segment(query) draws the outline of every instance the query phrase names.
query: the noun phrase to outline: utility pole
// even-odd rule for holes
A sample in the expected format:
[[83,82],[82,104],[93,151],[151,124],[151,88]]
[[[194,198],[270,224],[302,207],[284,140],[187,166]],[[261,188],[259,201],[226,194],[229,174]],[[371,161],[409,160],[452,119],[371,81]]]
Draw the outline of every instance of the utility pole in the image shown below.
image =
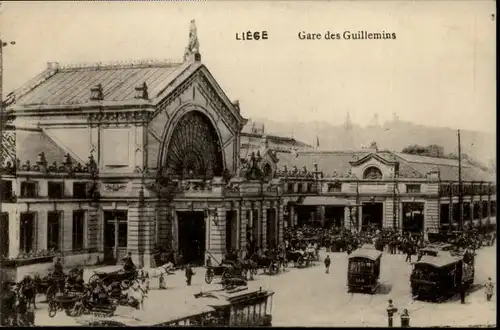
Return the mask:
[[460,130],[458,130],[458,172],[459,192],[458,190],[459,198],[459,230],[462,231],[463,229],[463,195],[462,179],[461,152],[461,145],[460,134]]

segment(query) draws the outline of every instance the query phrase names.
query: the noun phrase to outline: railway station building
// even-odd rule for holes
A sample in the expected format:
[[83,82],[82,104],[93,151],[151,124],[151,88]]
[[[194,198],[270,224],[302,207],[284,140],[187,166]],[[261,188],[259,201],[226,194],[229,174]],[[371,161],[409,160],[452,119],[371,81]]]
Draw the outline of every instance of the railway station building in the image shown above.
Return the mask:
[[2,216],[1,221],[2,255],[21,264],[48,262],[54,254],[62,256],[64,264],[91,264],[108,260],[120,260],[129,250],[138,265],[150,266],[154,264],[152,254],[157,247],[175,252],[184,262],[201,263],[210,255],[220,262],[226,251],[233,249],[244,251],[249,241],[260,247],[276,247],[283,238],[283,205],[281,201],[282,182],[275,178],[277,158],[274,146],[283,151],[289,148],[307,146],[292,139],[267,136],[255,129],[243,133],[247,120],[243,116],[238,101],[230,101],[201,59],[195,32],[191,31],[189,44],[182,62],[143,61],[130,63],[62,66],[57,63],[49,63],[46,70],[12,93],[9,108],[15,112],[16,118],[2,134]]
[[[244,118],[239,102],[230,100],[202,61],[194,31],[191,36],[183,61],[144,61],[125,63],[63,66],[53,62],[40,74],[12,93],[9,108],[17,116],[2,133],[2,162],[0,166],[2,190],[2,211],[0,215],[1,254],[17,266],[48,265],[57,254],[66,265],[119,261],[130,250],[137,265],[154,266],[154,249],[161,248],[181,256],[184,262],[201,263],[210,255],[220,262],[227,250],[234,249],[244,252],[249,242],[262,247],[275,247],[282,242],[285,228],[298,225],[339,226],[359,230],[367,224],[434,233],[444,226],[458,221],[458,169],[456,161],[409,155],[380,150],[374,144],[371,149],[348,151],[320,151],[292,138],[269,135]],[[493,176],[469,164],[464,164],[463,177],[465,192],[464,216],[468,219],[488,221],[496,216],[496,186]]]

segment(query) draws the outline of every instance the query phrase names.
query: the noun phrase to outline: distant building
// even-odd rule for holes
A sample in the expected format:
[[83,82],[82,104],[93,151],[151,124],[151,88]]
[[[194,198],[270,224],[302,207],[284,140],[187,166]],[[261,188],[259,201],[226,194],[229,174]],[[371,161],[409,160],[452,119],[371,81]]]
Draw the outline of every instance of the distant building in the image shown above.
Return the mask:
[[[400,230],[424,233],[437,233],[451,224],[456,228],[459,222],[458,203],[458,160],[428,157],[378,150],[376,144],[372,144],[369,149],[338,151],[300,151],[295,154],[277,153],[279,170],[277,174],[285,183],[283,202],[286,206],[285,220],[292,226],[307,223],[329,226],[334,225],[358,230],[371,224],[383,228],[395,228]],[[463,218],[465,222],[476,220],[484,224],[489,221],[496,221],[496,181],[494,175],[465,162],[462,167],[464,194],[464,207]]]

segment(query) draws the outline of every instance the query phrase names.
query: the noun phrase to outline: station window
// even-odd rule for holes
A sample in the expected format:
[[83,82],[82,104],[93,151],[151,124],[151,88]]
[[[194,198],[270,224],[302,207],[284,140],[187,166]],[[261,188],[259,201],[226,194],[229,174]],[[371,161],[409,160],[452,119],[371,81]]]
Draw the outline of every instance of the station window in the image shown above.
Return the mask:
[[57,198],[62,198],[64,194],[64,183],[62,182],[48,182],[48,197],[56,199]]
[[302,187],[302,183],[298,183],[297,186],[297,192],[300,192],[298,193],[302,192],[303,188]]
[[60,251],[60,226],[61,212],[55,211],[48,212],[47,227],[47,249],[49,250]]
[[421,185],[419,184],[408,184],[406,185],[407,189],[407,193],[420,193],[421,191]]
[[0,184],[1,186],[0,191],[1,189],[1,200],[4,201],[8,201],[12,199],[13,195],[12,185],[12,181],[8,180],[1,180]]
[[8,258],[9,254],[9,215],[7,212],[4,212],[0,213],[0,257]]
[[73,185],[73,197],[76,198],[86,198],[88,197],[87,190],[87,183],[85,182],[74,182]]
[[339,181],[338,183],[329,183],[328,186],[328,192],[341,192],[342,185]]
[[27,212],[25,213],[21,213],[20,220],[20,230],[19,235],[20,243],[19,241],[20,247],[20,252],[28,253],[33,251],[34,247],[35,229],[35,212]]
[[73,251],[78,251],[84,249],[84,230],[85,214],[83,210],[76,210],[74,211],[73,212],[73,217],[72,238],[73,238],[72,243],[72,247]]
[[38,188],[37,182],[29,181],[23,181],[25,182],[21,182],[21,197],[26,198],[33,198],[37,196],[37,186]]

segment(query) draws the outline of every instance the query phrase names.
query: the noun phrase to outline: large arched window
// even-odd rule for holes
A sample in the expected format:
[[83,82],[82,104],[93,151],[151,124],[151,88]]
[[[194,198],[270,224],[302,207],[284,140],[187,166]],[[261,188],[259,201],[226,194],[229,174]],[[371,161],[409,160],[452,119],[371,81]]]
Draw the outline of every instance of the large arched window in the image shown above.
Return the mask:
[[216,130],[208,118],[200,112],[196,111],[192,111],[183,116],[176,125],[168,143],[166,165],[170,173],[187,178],[209,178],[222,175],[223,169],[223,159],[219,139]]
[[380,169],[374,166],[371,166],[366,169],[363,174],[363,179],[370,179],[375,180],[382,179],[382,173]]

